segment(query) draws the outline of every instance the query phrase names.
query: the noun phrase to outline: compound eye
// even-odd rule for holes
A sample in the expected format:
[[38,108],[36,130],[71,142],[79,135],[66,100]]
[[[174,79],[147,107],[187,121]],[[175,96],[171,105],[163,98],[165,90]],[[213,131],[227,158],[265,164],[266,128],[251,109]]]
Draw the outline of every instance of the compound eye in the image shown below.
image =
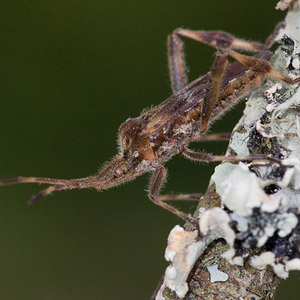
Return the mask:
[[117,167],[114,171],[114,175],[117,177],[121,177],[123,174],[123,170],[122,169],[118,167],[118,169]]

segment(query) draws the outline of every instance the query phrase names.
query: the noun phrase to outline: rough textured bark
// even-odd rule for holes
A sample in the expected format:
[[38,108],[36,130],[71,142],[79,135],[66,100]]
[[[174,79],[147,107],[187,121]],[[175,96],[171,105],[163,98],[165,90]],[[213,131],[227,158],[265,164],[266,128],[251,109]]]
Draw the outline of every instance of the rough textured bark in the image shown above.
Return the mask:
[[[226,259],[221,256],[229,247],[223,239],[215,239],[207,248],[197,261],[187,280],[189,290],[183,299],[189,300],[226,299],[274,299],[277,286],[278,287],[279,279],[270,266],[262,270],[257,269],[250,265],[250,259],[245,259],[243,266],[232,265]],[[274,91],[273,97],[277,91],[276,88],[276,82],[285,87],[283,88],[284,92],[280,93],[280,103],[287,103],[298,90],[293,87],[268,79],[261,87],[252,92],[246,104],[246,108],[242,117],[232,133],[232,138],[228,148],[227,155],[248,155],[252,153],[270,155],[280,158],[282,155],[282,145],[277,143],[277,140],[272,137],[266,137],[267,133],[263,133],[259,138],[257,136],[248,134],[248,140],[245,148],[245,143],[240,139],[244,139],[245,129],[245,124],[251,119],[256,122],[261,121],[263,113],[269,111],[268,105],[273,105],[267,99],[269,95],[265,92],[273,86]],[[299,68],[299,60],[292,61],[297,58],[299,51],[295,51],[296,44],[291,51],[282,51],[282,46],[277,50],[271,60],[274,67],[281,72],[286,73],[288,64],[293,65],[296,75]],[[287,43],[293,40],[300,40],[300,33],[296,29],[299,24],[294,23],[295,18],[300,20],[300,13],[298,1],[292,2],[288,0],[289,10],[286,19],[286,26],[287,34],[290,39]],[[204,197],[204,201],[201,201],[201,207],[207,209],[221,206],[221,200],[216,188],[214,175],[206,192]],[[166,287],[160,290],[161,282],[158,288],[151,299],[177,300],[181,299],[175,292]],[[220,270],[228,275],[228,280],[221,282],[216,282],[212,283],[210,277],[207,267],[216,264]],[[250,248],[248,257],[253,257],[253,255],[259,255],[264,250],[264,246]],[[287,135],[299,137],[299,132],[289,132]],[[199,211],[199,207],[195,214],[198,218]],[[279,9],[284,3],[279,4]],[[230,170],[229,173],[222,176],[229,176]],[[295,114],[295,119],[299,118]]]
[[[254,300],[263,299],[268,300],[274,299],[276,290],[280,280],[269,266],[266,270],[257,270],[248,263],[244,266],[238,266],[232,265],[221,256],[229,248],[221,238],[211,243],[198,260],[189,276],[188,283],[189,291],[183,299],[188,300],[196,300],[241,299],[249,299]],[[204,197],[205,208],[211,208],[216,206],[220,206],[220,197],[216,192],[215,185],[211,183]],[[228,275],[229,279],[225,282],[215,283],[211,283],[209,274],[207,267],[213,265],[217,264],[220,270]],[[163,297],[167,300],[180,300],[181,298],[173,291],[166,287],[163,293]],[[150,300],[154,300],[159,289],[158,289]],[[161,286],[162,282],[158,285]]]

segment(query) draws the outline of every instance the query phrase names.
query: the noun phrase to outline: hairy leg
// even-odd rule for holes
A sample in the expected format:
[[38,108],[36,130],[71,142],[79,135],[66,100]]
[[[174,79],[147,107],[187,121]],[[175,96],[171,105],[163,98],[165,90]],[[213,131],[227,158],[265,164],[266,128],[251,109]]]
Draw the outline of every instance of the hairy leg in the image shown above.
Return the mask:
[[200,133],[205,133],[207,130],[209,124],[209,120],[212,112],[214,108],[219,95],[220,88],[221,84],[227,65],[228,65],[227,54],[226,52],[222,53],[217,53],[211,70],[210,79],[205,96],[203,102],[201,121]]
[[172,200],[170,199],[164,199],[164,196],[160,196],[159,193],[166,179],[167,172],[165,168],[161,165],[154,171],[154,172],[150,180],[148,193],[149,199],[155,203],[156,204],[167,210],[168,210],[179,217],[190,223],[194,226],[197,227],[198,225],[197,221],[191,217],[172,206],[163,201],[168,200]]
[[220,156],[214,155],[207,153],[193,151],[184,147],[181,151],[183,155],[191,160],[195,161],[208,162],[217,162],[222,161],[233,162],[248,161],[261,160],[265,160],[276,163],[280,165],[281,165],[281,161],[275,158],[264,155],[259,155],[235,156],[226,156],[222,155]]
[[186,69],[186,63],[184,49],[184,44],[182,40],[175,34],[170,34],[167,39],[168,49],[168,63],[170,79],[173,94],[175,94],[183,88],[185,87],[188,82],[188,79]]

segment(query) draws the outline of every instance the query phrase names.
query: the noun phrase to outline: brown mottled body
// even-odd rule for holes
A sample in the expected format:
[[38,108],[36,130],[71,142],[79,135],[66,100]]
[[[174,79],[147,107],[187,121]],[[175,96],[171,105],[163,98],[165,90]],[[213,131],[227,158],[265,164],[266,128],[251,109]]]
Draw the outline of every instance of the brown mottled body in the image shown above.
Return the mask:
[[[119,135],[122,156],[127,160],[131,160],[131,165],[141,169],[141,162],[146,159],[145,168],[145,172],[149,172],[156,168],[157,164],[162,164],[169,160],[172,156],[180,152],[183,146],[188,146],[189,143],[195,140],[199,140],[204,133],[201,133],[203,103],[209,81],[209,74],[197,79],[186,86],[175,95],[172,96],[157,106],[146,112],[137,118],[129,119],[120,126]],[[253,71],[249,70],[241,64],[237,62],[230,65],[226,70],[225,75],[221,84],[221,89],[218,98],[210,116],[209,123],[210,125],[223,114],[228,110],[253,89],[261,84],[264,79],[264,76],[259,76]],[[266,51],[256,56],[265,59],[270,58],[271,52]]]
[[[168,58],[173,95],[157,106],[143,113],[139,117],[126,120],[119,128],[119,153],[109,162],[105,164],[97,175],[84,178],[67,180],[36,177],[22,177],[1,180],[0,185],[32,182],[50,184],[51,186],[43,190],[29,201],[32,203],[40,197],[58,190],[93,188],[100,190],[107,189],[129,181],[147,172],[153,172],[149,185],[149,197],[153,202],[195,225],[198,223],[187,215],[168,204],[164,201],[181,199],[190,200],[199,200],[202,194],[174,195],[159,195],[160,190],[166,178],[166,170],[163,165],[174,155],[181,153],[189,159],[208,162],[225,160],[230,161],[266,159],[264,156],[214,156],[207,153],[193,152],[187,148],[190,142],[205,139],[205,134],[210,125],[243,97],[256,87],[260,85],[267,75],[292,84],[300,82],[299,78],[294,79],[275,71],[267,60],[271,56],[271,51],[266,51],[272,44],[276,31],[282,27],[281,23],[268,39],[265,45],[246,41],[238,39],[227,33],[219,31],[194,31],[183,29],[176,29],[168,38]],[[206,75],[187,84],[186,66],[183,42],[179,36],[185,36],[212,46],[218,49],[211,71]],[[232,49],[242,49],[261,53],[253,57],[240,54]],[[232,57],[238,61],[228,66],[227,56]],[[269,157],[267,159],[279,163],[276,159]],[[222,140],[225,135],[219,135]]]

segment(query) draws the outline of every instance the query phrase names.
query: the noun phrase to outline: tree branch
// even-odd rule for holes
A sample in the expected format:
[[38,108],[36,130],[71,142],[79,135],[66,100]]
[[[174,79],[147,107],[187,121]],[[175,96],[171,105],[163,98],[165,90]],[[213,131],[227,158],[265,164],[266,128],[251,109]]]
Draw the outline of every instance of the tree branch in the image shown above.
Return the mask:
[[[279,277],[286,278],[290,270],[300,270],[300,215],[299,211],[300,203],[300,125],[298,114],[300,107],[300,88],[269,79],[263,85],[251,93],[242,117],[234,129],[226,155],[242,155],[261,154],[281,159],[283,163],[279,164],[268,161],[254,161],[249,164],[239,164],[223,163],[216,168],[205,196],[195,215],[199,220],[201,233],[199,238],[198,232],[176,226],[170,233],[166,255],[171,264],[166,271],[163,283],[159,287],[152,299],[161,300],[178,300],[183,298],[187,300],[220,299],[274,299]],[[271,58],[271,62],[275,69],[281,72],[299,75],[300,28],[300,12],[298,2],[280,1],[279,8],[292,6],[285,19],[286,27],[280,31],[277,38],[282,44]]]

